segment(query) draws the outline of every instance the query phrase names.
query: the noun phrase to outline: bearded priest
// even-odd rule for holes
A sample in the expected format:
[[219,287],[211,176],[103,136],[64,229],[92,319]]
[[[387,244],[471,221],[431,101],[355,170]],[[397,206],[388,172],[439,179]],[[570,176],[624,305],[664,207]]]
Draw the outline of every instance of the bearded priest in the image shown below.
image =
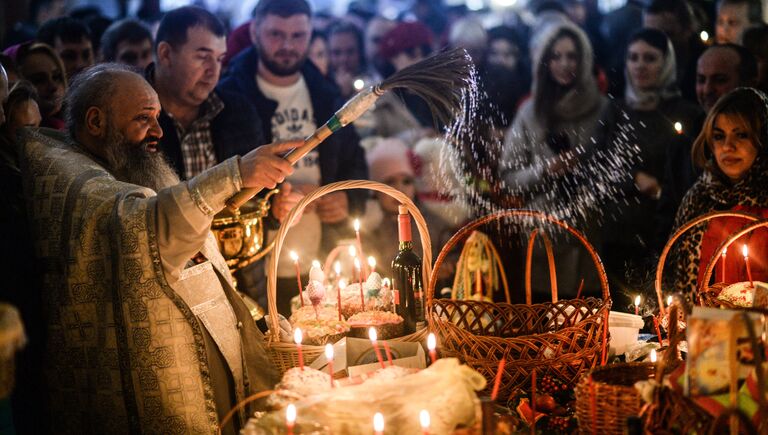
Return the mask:
[[[157,120],[161,110],[157,94],[141,76],[115,64],[100,64],[77,75],[66,96],[68,135],[41,130],[27,133],[22,157],[25,188],[37,262],[40,267],[48,339],[44,364],[49,393],[52,433],[215,433],[220,419],[238,402],[255,392],[272,388],[278,376],[266,353],[264,339],[233,287],[230,273],[209,230],[214,214],[223,209],[226,199],[245,187],[272,188],[294,170],[280,155],[301,143],[294,141],[260,146],[242,157],[231,158],[185,182],[180,182],[157,147],[162,132]],[[236,433],[249,414],[242,410],[223,433]]]

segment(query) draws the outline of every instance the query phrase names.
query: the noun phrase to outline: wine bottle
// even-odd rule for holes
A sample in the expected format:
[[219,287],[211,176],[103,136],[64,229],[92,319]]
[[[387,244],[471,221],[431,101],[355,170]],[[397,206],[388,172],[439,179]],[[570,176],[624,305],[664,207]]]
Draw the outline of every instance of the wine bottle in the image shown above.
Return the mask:
[[404,319],[404,330],[405,334],[413,333],[424,321],[424,309],[425,305],[422,278],[422,260],[412,251],[412,237],[410,216],[406,207],[400,204],[398,217],[399,251],[392,262],[393,284],[398,293],[396,309],[396,313]]

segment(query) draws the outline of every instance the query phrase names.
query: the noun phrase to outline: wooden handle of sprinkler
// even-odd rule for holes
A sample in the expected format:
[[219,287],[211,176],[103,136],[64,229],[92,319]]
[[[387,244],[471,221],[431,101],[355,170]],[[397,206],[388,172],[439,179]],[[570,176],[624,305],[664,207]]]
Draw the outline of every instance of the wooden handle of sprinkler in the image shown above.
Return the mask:
[[[333,133],[327,124],[319,128],[310,136],[306,138],[303,145],[290,151],[284,158],[293,165],[297,162],[322,142]],[[227,200],[226,204],[228,209],[235,212],[244,204],[260,192],[262,188],[245,188]]]

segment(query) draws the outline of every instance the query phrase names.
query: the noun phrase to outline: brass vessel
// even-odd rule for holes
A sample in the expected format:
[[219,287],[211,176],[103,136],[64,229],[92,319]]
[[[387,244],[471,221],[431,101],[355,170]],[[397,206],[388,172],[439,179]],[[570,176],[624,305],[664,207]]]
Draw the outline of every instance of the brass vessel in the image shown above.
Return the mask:
[[233,273],[264,257],[274,247],[274,241],[265,247],[265,233],[263,219],[268,215],[270,208],[270,198],[280,190],[274,188],[263,197],[253,198],[234,212],[226,208],[214,217],[211,229],[216,238],[220,252],[225,259],[230,269]]

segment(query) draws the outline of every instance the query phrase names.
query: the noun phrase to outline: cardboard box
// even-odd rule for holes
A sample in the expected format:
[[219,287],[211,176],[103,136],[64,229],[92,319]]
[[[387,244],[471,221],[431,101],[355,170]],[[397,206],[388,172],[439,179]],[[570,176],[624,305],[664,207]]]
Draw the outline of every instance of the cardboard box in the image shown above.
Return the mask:
[[[346,337],[334,344],[334,378],[346,376],[352,377],[371,372],[381,368],[370,340]],[[426,360],[424,350],[420,343],[412,342],[396,342],[388,341],[394,364],[400,367],[422,369],[426,367]],[[324,355],[320,355],[309,366],[319,370],[327,370],[327,361]],[[376,343],[386,364],[387,357],[381,340]]]

